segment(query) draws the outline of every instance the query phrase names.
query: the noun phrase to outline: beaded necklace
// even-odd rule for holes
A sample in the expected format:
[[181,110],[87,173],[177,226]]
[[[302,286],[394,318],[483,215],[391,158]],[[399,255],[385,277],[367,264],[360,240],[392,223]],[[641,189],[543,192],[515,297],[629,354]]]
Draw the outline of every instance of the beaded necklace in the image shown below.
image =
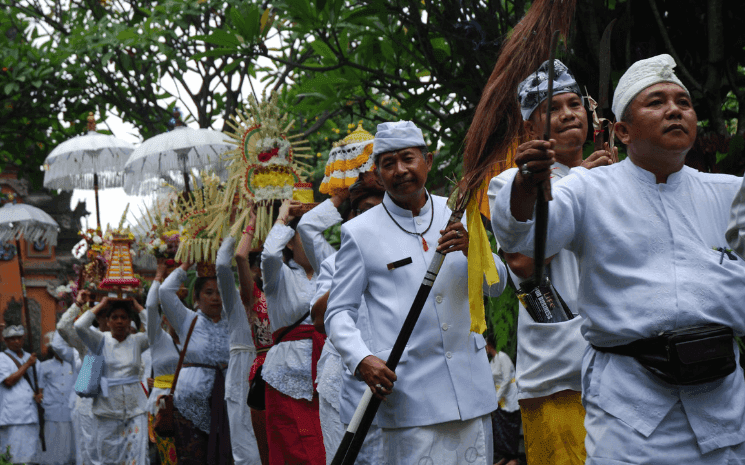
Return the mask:
[[426,241],[423,236],[428,232],[432,225],[434,216],[434,209],[432,197],[430,194],[431,212],[431,217],[430,222],[428,226],[422,233],[412,232],[407,230],[400,225],[393,217],[387,208],[384,201],[382,204],[384,209],[390,218],[399,229],[408,234],[421,237],[422,242],[423,250],[428,252],[428,245]]

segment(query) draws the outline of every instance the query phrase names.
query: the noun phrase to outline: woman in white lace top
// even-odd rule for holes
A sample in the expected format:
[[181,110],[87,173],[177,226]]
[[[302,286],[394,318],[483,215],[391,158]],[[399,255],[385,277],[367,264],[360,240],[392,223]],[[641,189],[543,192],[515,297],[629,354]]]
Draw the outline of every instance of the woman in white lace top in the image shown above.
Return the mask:
[[192,311],[183,305],[177,295],[180,286],[186,280],[189,264],[184,264],[171,273],[160,286],[159,295],[162,308],[168,320],[175,329],[182,344],[186,344],[186,339],[193,319],[198,319],[188,344],[183,366],[178,379],[174,395],[176,433],[175,438],[179,465],[201,465],[207,463],[229,463],[232,457],[227,416],[224,399],[224,376],[229,360],[229,322],[223,316],[222,302],[215,277],[198,277],[193,285],[193,300],[200,310]]
[[[99,464],[119,463],[147,463],[148,458],[147,449],[148,440],[147,427],[147,398],[140,383],[141,353],[149,347],[147,336],[143,333],[130,334],[130,325],[136,314],[135,306],[131,300],[111,300],[105,297],[100,303],[80,317],[74,324],[76,332],[90,352],[102,354],[105,360],[101,384],[101,392],[93,402],[92,410],[95,427],[93,440],[96,446]],[[99,314],[107,314],[110,332],[102,333],[90,328],[93,321]]]
[[[289,224],[296,224],[289,212],[293,201],[285,201],[282,205],[276,222],[265,240],[261,265],[269,317],[272,326],[275,344],[268,352],[262,370],[262,376],[266,382],[266,417],[270,463],[299,463],[324,465],[326,461],[319,416],[319,398],[314,386],[315,365],[322,350],[324,336],[314,331],[309,313],[310,307],[309,303],[315,292],[316,276],[305,254],[299,237]],[[299,321],[305,315],[299,326],[288,332],[278,345],[277,337],[288,327]]]

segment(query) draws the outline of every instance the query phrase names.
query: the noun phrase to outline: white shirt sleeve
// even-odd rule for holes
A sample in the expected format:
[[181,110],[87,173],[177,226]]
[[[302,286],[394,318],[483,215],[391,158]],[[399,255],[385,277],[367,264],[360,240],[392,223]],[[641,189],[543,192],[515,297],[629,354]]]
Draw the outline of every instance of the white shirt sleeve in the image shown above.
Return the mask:
[[156,281],[153,281],[149,290],[146,302],[146,332],[150,346],[154,345],[163,330],[160,325],[161,319],[158,311],[160,282]]
[[102,339],[104,338],[104,334],[98,331],[94,331],[90,328],[95,318],[94,314],[90,309],[78,319],[74,324],[75,329],[77,334],[89,350],[94,353],[97,353]]
[[368,285],[368,278],[361,252],[354,238],[346,232],[346,228],[342,225],[341,236],[341,247],[335,258],[335,270],[330,291],[330,296],[324,321],[327,333],[333,344],[340,354],[346,366],[351,373],[355,373],[360,362],[372,353],[365,343],[360,330],[356,326],[361,299]]
[[181,338],[185,338],[188,327],[184,330],[184,324],[190,314],[194,316],[194,312],[185,307],[177,295],[180,285],[187,279],[187,274],[183,269],[179,267],[171,273],[165,281],[160,285],[158,295],[159,295],[162,308],[169,322],[177,332]]
[[290,227],[279,224],[275,224],[270,231],[264,243],[262,254],[261,267],[265,293],[276,293],[283,271],[284,264],[283,259],[282,252],[287,243],[291,240],[295,233]]
[[239,292],[236,286],[231,264],[234,252],[235,240],[232,236],[224,239],[222,244],[218,251],[216,261],[216,266],[217,282],[224,309],[231,323],[236,312],[244,310]]
[[730,216],[730,221],[725,236],[731,248],[745,260],[745,178],[743,178],[743,182],[732,204]]
[[62,339],[73,348],[77,350],[79,354],[84,354],[88,351],[81,339],[78,336],[74,328],[75,318],[79,315],[80,309],[74,302],[62,316],[57,324],[57,328]]
[[314,271],[319,273],[324,260],[335,253],[336,251],[326,240],[323,234],[325,230],[342,221],[342,219],[338,211],[329,198],[323,202],[302,216],[297,226],[297,232],[300,236],[307,257]]

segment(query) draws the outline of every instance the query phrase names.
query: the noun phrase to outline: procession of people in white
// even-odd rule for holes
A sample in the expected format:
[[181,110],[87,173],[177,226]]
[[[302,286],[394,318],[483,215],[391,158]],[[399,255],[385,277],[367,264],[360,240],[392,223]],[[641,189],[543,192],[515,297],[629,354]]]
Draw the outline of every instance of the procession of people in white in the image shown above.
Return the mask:
[[[745,183],[737,176],[701,173],[683,165],[695,138],[697,121],[688,90],[674,74],[675,60],[663,54],[633,64],[618,82],[613,101],[616,137],[626,146],[628,157],[619,163],[617,150],[607,146],[582,160],[588,120],[580,87],[560,60],[550,64],[555,72],[551,141],[540,140],[546,112],[547,61],[514,90],[530,139],[516,146],[515,167],[493,178],[488,187],[492,229],[505,261],[491,254],[499,279],[481,290],[484,296],[498,297],[512,279],[518,286],[532,274],[535,233],[534,205],[543,181],[552,183],[546,247],[549,277],[575,317],[564,323],[536,323],[521,302],[518,316],[516,367],[472,326],[468,288],[470,225],[465,219],[447,224],[452,212],[445,199],[424,188],[434,163],[421,130],[410,121],[380,123],[373,141],[374,172],[364,173],[344,194],[336,194],[301,216],[291,213],[296,201],[285,201],[263,245],[260,270],[236,283],[232,259],[245,259],[254,228],[246,228],[242,242],[224,239],[212,274],[200,274],[191,290],[195,309],[187,308],[177,294],[191,264],[184,263],[167,276],[162,262],[144,304],[102,299],[81,312],[90,297],[81,293],[49,337],[50,358],[42,363],[22,349],[26,328],[8,325],[2,333],[7,349],[0,358],[0,454],[9,450],[11,463],[144,465],[151,463],[150,443],[163,464],[330,464],[365,390],[384,399],[356,463],[372,464],[517,464],[516,448],[498,446],[497,438],[517,438],[517,424],[508,415],[521,409],[528,464],[745,464],[745,380],[735,337],[745,335]],[[257,368],[257,319],[254,283],[263,290],[274,344],[266,353],[260,377],[266,382],[265,412],[248,408],[249,374]],[[446,256],[395,372],[385,364],[435,252]],[[72,389],[87,353],[104,359],[100,393],[93,398],[77,397]],[[692,375],[670,361],[658,366],[646,359],[671,331],[688,337],[680,347],[681,364],[707,364]],[[174,382],[174,437],[158,437],[151,426]],[[338,252],[324,239],[323,231],[342,222]],[[717,336],[697,340],[695,332],[715,329]],[[514,435],[494,430],[514,426]],[[179,375],[179,355],[186,350]]]

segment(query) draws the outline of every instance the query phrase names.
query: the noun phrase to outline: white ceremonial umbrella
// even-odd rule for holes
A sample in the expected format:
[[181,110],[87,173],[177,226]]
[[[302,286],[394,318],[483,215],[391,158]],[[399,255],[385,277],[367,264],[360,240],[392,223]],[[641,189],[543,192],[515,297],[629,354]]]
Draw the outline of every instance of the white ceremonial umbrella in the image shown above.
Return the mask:
[[20,244],[20,239],[24,238],[27,242],[34,242],[43,241],[50,246],[56,246],[59,227],[56,221],[48,214],[39,208],[24,204],[6,204],[0,208],[0,242],[4,242],[14,240],[15,242],[22,288],[23,306],[24,314],[28,331],[28,343],[33,348],[32,334],[30,326],[30,320]]
[[77,136],[58,145],[47,157],[43,166],[45,173],[43,184],[45,188],[69,191],[76,189],[94,189],[95,195],[97,226],[101,228],[99,211],[98,188],[122,187],[124,165],[135,147],[130,143],[110,135],[106,135],[95,132],[95,120],[91,112],[88,118],[88,134]]
[[178,183],[182,178],[185,190],[189,191],[189,174],[193,168],[200,169],[212,168],[219,173],[222,169],[220,154],[233,147],[225,141],[226,136],[217,131],[203,128],[195,129],[184,126],[178,126],[172,130],[146,140],[133,151],[125,165],[124,191],[130,195],[144,195],[158,189],[164,180]]

